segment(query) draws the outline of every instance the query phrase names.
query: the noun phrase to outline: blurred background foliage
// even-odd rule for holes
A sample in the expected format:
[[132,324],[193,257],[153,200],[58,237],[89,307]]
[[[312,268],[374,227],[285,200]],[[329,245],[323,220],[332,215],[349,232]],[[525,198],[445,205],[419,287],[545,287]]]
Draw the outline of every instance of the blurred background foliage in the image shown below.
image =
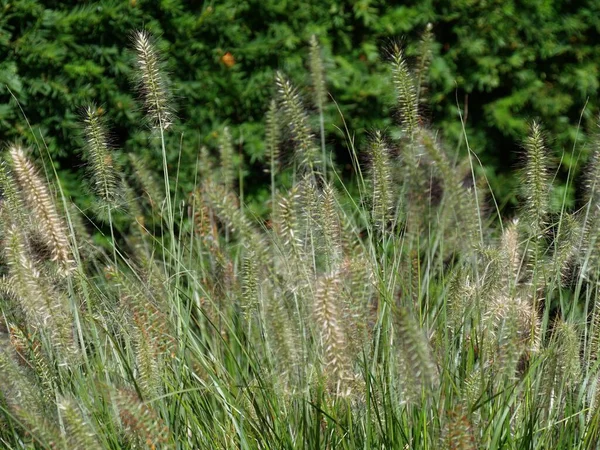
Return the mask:
[[[171,163],[176,166],[181,148],[181,187],[191,190],[197,153],[202,144],[215,149],[224,126],[228,126],[235,140],[235,148],[244,158],[245,189],[260,203],[266,191],[263,120],[270,99],[274,96],[274,71],[283,70],[305,93],[306,106],[313,112],[307,66],[309,37],[315,33],[321,43],[328,87],[360,149],[371,131],[382,128],[394,133],[393,89],[385,63],[386,49],[395,41],[407,46],[407,54],[414,56],[427,23],[432,23],[435,36],[428,101],[423,110],[423,118],[438,129],[446,142],[466,154],[459,112],[462,113],[471,148],[481,160],[498,202],[510,207],[518,180],[512,173],[519,162],[521,143],[531,120],[539,119],[553,140],[549,144],[556,157],[558,177],[576,176],[587,156],[586,135],[595,131],[600,53],[600,1],[501,0],[392,1],[374,0],[224,0],[220,1],[174,0],[110,0],[97,2],[34,0],[0,0],[0,140],[32,143],[37,140],[46,144],[70,195],[82,205],[90,198],[81,187],[79,109],[93,100],[104,109],[112,129],[115,147],[148,158],[159,168],[159,151],[146,126],[140,126],[143,117],[132,86],[131,30],[145,28],[156,35],[171,80],[179,122],[170,137]],[[325,108],[326,144],[336,151],[339,167],[350,173],[342,117],[331,100]],[[579,200],[576,188],[556,191],[557,199]]]

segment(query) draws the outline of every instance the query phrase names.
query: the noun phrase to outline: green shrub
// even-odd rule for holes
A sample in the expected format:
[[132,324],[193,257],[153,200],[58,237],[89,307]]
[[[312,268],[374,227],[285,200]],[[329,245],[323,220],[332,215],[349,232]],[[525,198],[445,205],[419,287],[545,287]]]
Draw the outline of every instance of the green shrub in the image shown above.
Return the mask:
[[[65,182],[65,188],[83,207],[89,199],[80,189],[77,150],[83,145],[77,138],[79,111],[93,99],[105,110],[113,126],[115,144],[129,152],[150,157],[153,169],[161,164],[150,149],[148,131],[135,126],[143,117],[131,92],[132,62],[128,51],[128,31],[145,27],[159,37],[158,46],[168,54],[167,65],[185,143],[180,183],[189,191],[193,184],[192,165],[200,143],[215,149],[221,131],[226,124],[232,134],[235,152],[246,155],[245,174],[251,174],[252,193],[269,182],[261,183],[265,160],[261,117],[273,95],[274,71],[283,69],[297,85],[312,85],[303,69],[313,33],[321,42],[328,89],[344,111],[349,128],[356,131],[361,147],[366,133],[392,126],[390,110],[392,87],[380,61],[381,49],[404,36],[409,43],[407,54],[412,57],[421,51],[417,40],[428,22],[433,24],[434,39],[429,75],[431,95],[422,107],[422,117],[440,127],[450,145],[461,143],[462,129],[456,111],[462,110],[472,148],[484,162],[490,182],[501,203],[515,202],[516,180],[509,175],[518,160],[519,140],[533,117],[543,122],[554,140],[550,143],[555,156],[563,159],[559,177],[564,183],[568,170],[577,171],[577,161],[588,159],[589,151],[572,154],[574,141],[585,142],[597,110],[595,99],[598,87],[597,5],[593,2],[474,2],[466,0],[439,3],[407,2],[397,7],[381,0],[300,2],[290,1],[241,1],[199,2],[132,0],[81,3],[32,0],[15,0],[1,3],[0,33],[0,136],[32,143],[32,135],[5,87],[9,87],[21,104],[38,139],[43,136]],[[342,122],[335,105],[328,100],[324,106],[325,142],[344,166],[349,164]],[[580,113],[589,98],[581,129],[577,126]],[[177,165],[178,151],[167,155],[173,168]],[[570,189],[566,197],[572,202],[579,197]],[[170,139],[179,143],[178,133]]]

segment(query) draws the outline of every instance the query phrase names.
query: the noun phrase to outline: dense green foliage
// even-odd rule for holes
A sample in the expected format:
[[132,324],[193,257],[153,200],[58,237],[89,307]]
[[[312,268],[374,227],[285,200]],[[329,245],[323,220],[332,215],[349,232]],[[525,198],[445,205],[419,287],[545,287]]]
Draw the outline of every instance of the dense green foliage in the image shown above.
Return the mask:
[[[555,140],[551,143],[557,157],[564,155],[563,176],[579,156],[569,153],[578,132],[578,116],[589,98],[583,121],[588,126],[595,111],[600,51],[597,45],[599,8],[597,2],[539,1],[488,1],[405,2],[402,6],[381,0],[339,1],[224,0],[217,2],[110,0],[97,2],[24,0],[0,1],[0,137],[31,142],[33,138],[20,111],[5,87],[16,96],[38,139],[43,136],[66,181],[67,191],[81,202],[85,199],[73,175],[80,167],[78,129],[81,108],[93,99],[106,110],[116,144],[129,152],[153,156],[146,131],[133,126],[143,117],[131,93],[132,70],[129,31],[145,27],[159,37],[159,46],[166,54],[179,122],[178,130],[185,135],[183,186],[191,188],[191,168],[201,142],[215,148],[223,125],[229,125],[237,152],[244,152],[255,188],[265,164],[262,125],[263,116],[274,93],[274,70],[282,69],[298,84],[310,86],[304,70],[310,35],[317,35],[323,48],[328,89],[343,108],[350,129],[356,132],[361,146],[365,132],[390,126],[391,85],[381,63],[392,41],[407,37],[409,56],[417,54],[418,40],[427,23],[432,23],[435,36],[430,74],[431,94],[421,117],[440,126],[449,142],[459,142],[462,130],[457,111],[463,111],[472,147],[485,163],[492,186],[502,200],[509,200],[516,180],[505,175],[515,165],[518,139],[534,117],[543,121]],[[326,141],[344,166],[347,143],[338,129],[343,124],[334,104],[325,104]],[[168,156],[173,167],[177,164],[177,151]]]

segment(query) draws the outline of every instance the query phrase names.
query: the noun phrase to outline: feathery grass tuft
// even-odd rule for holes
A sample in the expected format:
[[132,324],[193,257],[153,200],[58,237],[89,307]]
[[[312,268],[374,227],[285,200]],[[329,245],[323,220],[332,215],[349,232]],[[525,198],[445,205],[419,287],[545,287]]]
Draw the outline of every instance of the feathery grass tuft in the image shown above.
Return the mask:
[[10,156],[14,175],[22,191],[26,204],[34,213],[36,217],[37,227],[51,254],[51,259],[56,262],[62,274],[67,274],[73,270],[73,260],[65,224],[59,215],[47,185],[40,177],[21,146],[14,145],[9,148]]
[[133,169],[133,172],[137,183],[153,209],[157,209],[160,210],[165,199],[165,194],[152,171],[148,168],[147,164],[138,156],[134,154],[129,154],[129,160]]
[[168,129],[173,124],[173,115],[171,106],[170,95],[162,72],[160,56],[156,50],[152,37],[148,32],[141,30],[133,34],[134,47],[137,55],[137,67],[139,75],[138,87],[143,98],[147,114],[154,126],[164,130]]
[[410,142],[419,126],[417,95],[413,78],[410,72],[402,49],[398,45],[394,45],[391,52],[391,58],[392,78],[396,91],[399,110],[403,131]]
[[394,196],[392,185],[391,164],[389,151],[381,132],[377,131],[374,137],[369,150],[369,155],[371,162],[370,178],[372,186],[372,216],[376,229],[381,232],[385,231],[393,216]]
[[310,54],[309,58],[310,72],[315,106],[316,104],[321,114],[323,107],[326,101],[326,94],[325,75],[319,42],[316,36],[312,35],[310,39]]
[[116,170],[114,161],[114,157],[109,146],[109,139],[101,112],[96,106],[90,105],[85,108],[83,117],[86,146],[86,156],[89,162],[91,171],[93,185],[97,196],[109,207],[115,208],[118,199]]
[[416,94],[417,104],[424,104],[427,91],[427,74],[432,61],[433,55],[432,47],[434,42],[433,25],[428,23],[421,37],[418,48],[418,61],[416,69],[416,84],[417,92]]
[[229,129],[225,127],[219,137],[219,149],[221,172],[219,178],[220,181],[226,188],[231,189],[236,179],[237,173],[234,163],[234,150],[231,135]]
[[343,326],[341,313],[338,303],[340,299],[340,280],[338,274],[331,274],[318,280],[315,293],[314,308],[315,319],[319,325],[323,352],[323,372],[330,385],[333,393],[337,395],[347,396],[351,393],[349,383],[352,378],[351,370],[349,366],[346,343],[347,339]]
[[90,425],[84,417],[82,413],[76,406],[74,401],[69,399],[63,399],[58,404],[58,408],[65,424],[65,431],[69,448],[73,449],[100,450],[104,447],[96,440],[96,431]]
[[400,372],[402,376],[401,384],[404,400],[410,402],[419,402],[422,396],[430,394],[438,382],[438,372],[434,362],[429,342],[425,334],[407,308],[400,307],[396,315],[396,327],[397,343],[400,360]]
[[119,410],[120,419],[130,444],[135,445],[139,445],[153,449],[170,447],[167,428],[152,407],[140,401],[134,393],[120,389],[115,395]]
[[320,159],[319,152],[314,142],[314,135],[310,128],[307,115],[301,100],[300,95],[297,90],[287,78],[282,73],[278,72],[275,79],[279,95],[279,100],[283,113],[286,125],[290,132],[295,144],[295,149],[296,159],[302,172],[315,173],[320,173],[320,167],[322,163]]
[[327,100],[327,95],[325,77],[325,72],[321,55],[321,49],[317,37],[313,34],[310,39],[310,48],[309,63],[314,102],[318,110],[319,118],[319,126],[321,146],[322,155],[321,160],[324,166],[323,172],[326,177],[329,164],[325,140],[324,107]]
[[265,118],[265,152],[268,158],[269,164],[269,171],[271,179],[271,207],[274,208],[276,193],[276,181],[275,183],[279,168],[280,144],[280,133],[281,135],[280,125],[278,121],[278,108],[277,101],[273,99],[270,103]]
[[4,252],[9,268],[9,275],[12,281],[11,286],[25,315],[28,324],[32,331],[41,330],[48,334],[53,346],[63,352],[69,352],[73,350],[73,332],[66,298],[53,288],[48,279],[42,274],[30,255],[26,247],[23,236],[17,226],[13,225],[6,231],[5,240],[6,246]]
[[537,122],[533,122],[530,129],[530,133],[525,142],[526,156],[525,177],[523,185],[523,193],[525,200],[525,208],[527,220],[534,238],[539,239],[545,228],[549,206],[550,185],[549,180],[549,165],[547,153],[543,140],[541,127]]

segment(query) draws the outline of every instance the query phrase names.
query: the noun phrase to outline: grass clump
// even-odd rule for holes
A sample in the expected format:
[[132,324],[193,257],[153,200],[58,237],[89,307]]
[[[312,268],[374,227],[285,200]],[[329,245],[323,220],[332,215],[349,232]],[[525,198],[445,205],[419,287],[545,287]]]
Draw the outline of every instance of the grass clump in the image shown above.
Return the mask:
[[[200,149],[197,187],[184,202],[171,185],[164,135],[176,127],[150,36],[138,32],[135,42],[149,122],[157,137],[153,143],[164,156],[164,191],[140,158],[131,154],[123,167],[113,164],[105,126],[93,107],[85,115],[88,160],[97,197],[108,212],[109,245],[82,252],[88,220],[69,204],[56,180],[40,178],[34,160],[18,145],[9,146],[0,169],[2,254],[0,372],[6,381],[1,388],[0,440],[11,448],[347,448],[593,448],[598,438],[600,316],[596,278],[598,272],[593,224],[596,220],[596,168],[591,168],[585,209],[553,215],[547,203],[551,182],[538,123],[526,140],[524,207],[512,220],[501,221],[484,212],[478,174],[463,168],[419,117],[427,59],[420,60],[415,74],[398,48],[394,50],[390,68],[400,113],[398,139],[376,130],[356,174],[357,197],[352,196],[318,146],[298,91],[282,73],[275,78],[276,95],[267,112],[267,143],[272,183],[269,220],[254,219],[245,207],[235,182],[240,169],[228,129],[223,131],[216,160],[206,148]],[[312,68],[318,105],[325,101],[322,67],[316,39],[312,43]],[[296,156],[289,171],[279,164],[278,155],[287,150],[285,136]],[[281,174],[287,177],[288,188],[275,180]],[[351,148],[354,162],[362,158]],[[432,38],[425,34],[424,49]]]

